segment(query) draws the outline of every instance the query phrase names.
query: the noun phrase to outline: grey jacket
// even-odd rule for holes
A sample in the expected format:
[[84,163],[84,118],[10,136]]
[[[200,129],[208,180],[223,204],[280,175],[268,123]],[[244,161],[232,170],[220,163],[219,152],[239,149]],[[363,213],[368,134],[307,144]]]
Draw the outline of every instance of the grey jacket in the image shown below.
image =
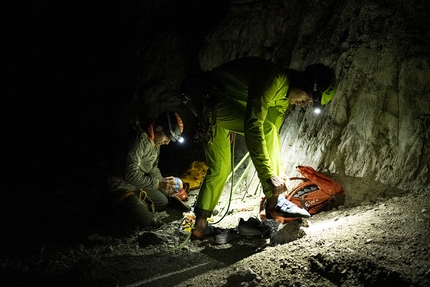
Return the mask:
[[158,146],[151,140],[146,132],[141,131],[130,141],[128,146],[122,178],[122,179],[117,176],[111,176],[109,180],[109,191],[114,194],[119,194],[140,189],[158,189],[159,180],[163,178],[158,167],[158,164],[160,152],[160,147]]

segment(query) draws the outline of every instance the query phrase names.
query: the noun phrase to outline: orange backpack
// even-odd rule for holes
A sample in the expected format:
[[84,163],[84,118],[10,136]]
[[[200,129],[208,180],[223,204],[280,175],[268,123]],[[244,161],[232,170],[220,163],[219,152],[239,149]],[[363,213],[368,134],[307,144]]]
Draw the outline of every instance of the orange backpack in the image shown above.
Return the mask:
[[345,198],[345,194],[341,185],[337,182],[327,177],[316,171],[311,166],[298,166],[297,169],[305,178],[297,178],[299,177],[290,178],[290,180],[297,180],[295,179],[303,180],[303,182],[296,186],[291,192],[287,194],[286,198],[298,206],[304,208],[312,215],[313,215],[321,211],[329,210],[340,205],[344,204]]
[[[316,171],[311,166],[297,166],[297,170],[305,177],[293,177],[289,180],[300,180],[304,181],[299,184],[290,192],[285,194],[285,197],[299,207],[305,208],[311,215],[313,215],[321,211],[329,210],[340,205],[344,204],[345,198],[345,194],[341,185],[337,182],[327,177]],[[271,218],[283,224],[298,219],[296,218],[287,218],[277,214],[266,214],[265,205],[266,207],[266,198],[263,197],[260,203],[260,212],[259,216],[261,220],[267,219]]]

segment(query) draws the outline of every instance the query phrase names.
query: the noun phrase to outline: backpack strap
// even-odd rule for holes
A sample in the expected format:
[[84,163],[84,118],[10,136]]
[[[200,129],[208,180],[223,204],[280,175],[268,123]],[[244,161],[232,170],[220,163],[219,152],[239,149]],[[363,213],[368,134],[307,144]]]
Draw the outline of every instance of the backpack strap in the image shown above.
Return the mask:
[[291,177],[288,179],[293,180],[300,180],[307,181],[310,180],[304,177]]
[[[291,201],[291,198],[300,190],[307,186],[313,185],[317,185],[316,184],[305,178],[294,178],[297,179],[303,179],[304,181],[296,186],[291,192],[287,194],[287,199]],[[291,181],[291,178],[290,179]]]

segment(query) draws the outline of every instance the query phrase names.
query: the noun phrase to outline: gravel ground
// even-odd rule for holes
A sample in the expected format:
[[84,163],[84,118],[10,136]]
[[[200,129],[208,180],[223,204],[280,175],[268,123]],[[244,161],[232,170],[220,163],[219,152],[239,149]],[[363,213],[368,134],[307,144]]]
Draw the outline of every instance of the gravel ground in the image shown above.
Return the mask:
[[[260,237],[241,237],[222,245],[215,244],[213,237],[203,241],[189,241],[187,232],[180,226],[185,213],[177,209],[170,208],[164,213],[158,214],[164,223],[160,228],[153,230],[130,230],[121,233],[110,224],[110,232],[90,229],[80,240],[68,244],[51,242],[42,246],[38,251],[24,258],[2,258],[1,265],[2,286],[291,286],[430,286],[430,230],[429,226],[430,208],[428,201],[430,189],[400,197],[386,198],[376,202],[369,202],[357,207],[345,207],[317,214],[306,220],[292,222],[281,226],[277,234],[271,239]],[[226,200],[220,205],[219,212],[213,219],[218,227],[236,228],[239,218],[257,217],[259,196],[238,194],[232,198],[228,214],[224,216],[227,205]]]

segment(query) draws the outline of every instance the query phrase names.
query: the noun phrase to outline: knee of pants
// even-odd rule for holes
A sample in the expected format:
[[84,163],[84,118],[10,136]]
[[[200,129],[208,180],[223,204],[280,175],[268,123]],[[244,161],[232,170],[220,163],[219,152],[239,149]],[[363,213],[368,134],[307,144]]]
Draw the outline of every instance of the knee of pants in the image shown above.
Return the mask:
[[136,196],[132,195],[123,200],[118,206],[118,209],[125,215],[127,219],[131,221],[130,223],[134,223],[140,226],[149,226],[153,223],[154,217],[153,212],[149,209],[148,205],[141,200]]
[[156,211],[158,212],[166,210],[169,200],[167,196],[160,191],[156,189],[147,189],[146,192],[148,197],[145,202],[149,205],[154,204],[155,210]]
[[148,204],[154,204],[155,211],[160,212],[166,210],[166,209],[168,205],[169,201],[168,197],[163,194],[159,193],[162,195],[154,198],[155,197],[150,197],[150,201],[149,199],[145,202]]

